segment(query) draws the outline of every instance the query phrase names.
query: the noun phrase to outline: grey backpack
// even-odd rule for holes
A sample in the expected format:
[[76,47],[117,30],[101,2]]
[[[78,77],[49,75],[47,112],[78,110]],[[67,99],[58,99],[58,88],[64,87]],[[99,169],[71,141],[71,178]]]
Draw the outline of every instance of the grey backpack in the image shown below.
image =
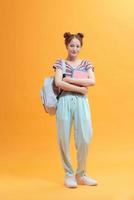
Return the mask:
[[[64,90],[62,90],[57,87],[56,88],[55,81],[55,77],[53,76],[49,76],[51,77],[48,77],[44,79],[44,83],[42,89],[40,91],[41,100],[44,108],[46,112],[47,113],[51,115],[55,115],[56,113],[57,106],[57,102],[59,98],[59,97],[63,91]],[[66,68],[65,62],[62,58],[63,71],[62,69],[63,78],[65,76],[65,72]]]

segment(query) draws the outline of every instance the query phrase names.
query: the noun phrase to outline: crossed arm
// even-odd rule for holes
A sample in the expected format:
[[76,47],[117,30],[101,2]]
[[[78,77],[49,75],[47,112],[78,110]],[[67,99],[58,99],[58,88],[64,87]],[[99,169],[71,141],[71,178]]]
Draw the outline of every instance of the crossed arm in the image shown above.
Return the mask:
[[89,69],[88,72],[88,78],[84,79],[82,79],[67,77],[63,78],[63,80],[69,83],[74,84],[81,86],[85,86],[86,87],[90,86],[95,85],[95,76],[93,71],[91,70],[93,69]]
[[87,87],[91,86],[95,84],[95,77],[94,73],[91,68],[90,70],[89,68],[88,73],[88,78],[86,79],[80,79],[68,77],[66,77],[62,79],[62,70],[60,69],[56,69],[55,76],[55,82],[56,86],[66,91],[70,91],[77,92],[84,94],[88,93],[87,92]]

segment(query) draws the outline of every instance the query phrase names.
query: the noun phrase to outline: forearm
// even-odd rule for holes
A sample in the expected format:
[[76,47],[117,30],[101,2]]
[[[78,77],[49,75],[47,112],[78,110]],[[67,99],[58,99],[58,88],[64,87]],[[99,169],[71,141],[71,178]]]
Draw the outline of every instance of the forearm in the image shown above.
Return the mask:
[[69,78],[65,80],[67,83],[76,84],[76,85],[85,86],[86,87],[91,86],[95,84],[95,80],[94,80],[90,78],[83,79],[73,78]]
[[76,86],[70,83],[68,83],[64,81],[60,81],[59,83],[58,81],[57,87],[58,87],[64,90],[65,91],[71,91],[81,93],[81,86]]

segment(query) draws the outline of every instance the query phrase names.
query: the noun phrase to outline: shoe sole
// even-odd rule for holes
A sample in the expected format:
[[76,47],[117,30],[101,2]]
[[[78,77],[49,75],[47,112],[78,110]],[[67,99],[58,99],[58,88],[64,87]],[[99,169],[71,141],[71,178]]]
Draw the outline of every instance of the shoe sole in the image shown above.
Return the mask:
[[69,186],[65,184],[63,185],[66,186],[68,188],[77,188],[78,186],[79,185],[73,186]]

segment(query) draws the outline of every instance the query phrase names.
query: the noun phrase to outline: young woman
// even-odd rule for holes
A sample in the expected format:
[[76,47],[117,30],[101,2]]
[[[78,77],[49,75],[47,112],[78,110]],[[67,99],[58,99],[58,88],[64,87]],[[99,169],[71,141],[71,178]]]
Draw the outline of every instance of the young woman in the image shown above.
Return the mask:
[[[64,89],[58,100],[57,108],[56,113],[56,120],[58,136],[58,141],[60,152],[61,157],[65,173],[64,184],[66,187],[77,188],[78,184],[91,185],[97,185],[97,181],[86,175],[86,161],[88,153],[88,147],[90,142],[91,142],[93,130],[92,129],[92,122],[91,117],[90,106],[86,95],[88,91],[88,87],[94,85],[95,83],[94,67],[89,60],[83,59],[82,60],[77,57],[83,44],[83,37],[84,37],[83,33],[71,34],[69,31],[63,34],[65,39],[65,44],[68,54],[65,60],[66,68],[65,78],[62,77],[62,62],[60,58],[57,59],[53,66],[55,73],[55,83],[58,88]],[[74,171],[71,164],[70,157],[69,148],[71,129],[73,120],[74,122],[74,128],[75,144],[77,151],[77,159],[78,165],[75,176]]]

